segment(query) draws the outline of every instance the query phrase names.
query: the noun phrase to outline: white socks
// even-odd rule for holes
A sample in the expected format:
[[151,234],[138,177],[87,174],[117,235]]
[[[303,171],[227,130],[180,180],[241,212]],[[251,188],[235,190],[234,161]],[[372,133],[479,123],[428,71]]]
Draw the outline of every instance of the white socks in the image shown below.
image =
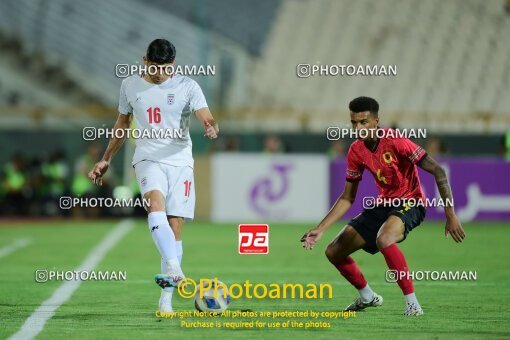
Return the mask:
[[405,299],[407,304],[413,303],[417,305],[417,306],[421,306],[420,305],[416,297],[415,293],[413,293],[405,295]]
[[[179,264],[179,266],[182,262],[183,251],[182,240],[175,242],[177,255]],[[161,271],[162,273],[166,273],[167,269],[167,265],[165,260],[161,257]],[[172,294],[174,290],[174,287],[167,287],[162,289],[164,292],[169,294],[171,299]]]
[[176,250],[178,259],[180,264],[182,263],[183,249],[182,240],[178,241],[176,241]]
[[374,293],[367,283],[367,285],[364,288],[360,289],[358,289],[358,291],[363,302],[367,302],[365,303],[371,302],[374,296]]
[[175,236],[168,222],[167,218],[166,213],[161,211],[153,212],[148,214],[148,220],[149,230],[151,233],[154,242],[162,258],[166,260],[173,260],[178,261],[176,247],[176,241]]
[[[148,223],[152,238],[161,256],[161,273],[166,275],[170,267],[180,270],[180,264],[182,260],[183,249],[182,246],[182,241],[176,241],[175,236],[168,222],[167,217],[165,212],[160,211],[156,212],[152,212],[148,214]],[[174,287],[167,287],[162,290],[162,299],[170,301],[173,295]]]

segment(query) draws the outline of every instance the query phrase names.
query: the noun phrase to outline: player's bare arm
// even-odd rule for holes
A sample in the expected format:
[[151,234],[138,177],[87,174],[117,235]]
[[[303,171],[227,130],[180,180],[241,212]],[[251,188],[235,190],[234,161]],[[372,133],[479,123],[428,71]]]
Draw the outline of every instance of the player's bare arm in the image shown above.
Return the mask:
[[448,202],[453,202],[453,198],[451,188],[449,184],[446,172],[440,164],[427,154],[424,159],[420,162],[419,166],[426,171],[434,175],[437,186],[441,197],[445,205],[446,224],[445,229],[445,236],[451,235],[455,242],[462,242],[465,237],[465,233],[459,220],[455,213],[453,206],[449,206]]
[[130,125],[132,119],[132,115],[119,114],[119,115],[115,124],[113,136],[110,140],[107,148],[101,160],[94,165],[93,169],[89,172],[88,176],[94,183],[98,185],[102,185],[102,177],[107,171],[109,167],[111,160],[118,151],[123,144],[126,138],[126,134],[117,134],[123,137],[117,139],[115,131],[119,129],[128,129]]
[[195,114],[204,127],[205,129],[205,134],[208,138],[213,139],[217,138],[219,131],[219,125],[218,125],[209,109],[210,108],[205,107],[196,111]]
[[311,250],[315,244],[319,241],[325,231],[327,230],[343,216],[348,211],[355,199],[359,184],[359,181],[353,182],[347,181],[342,194],[337,200],[331,209],[321,222],[313,229],[304,234],[300,241],[301,241],[304,248]]

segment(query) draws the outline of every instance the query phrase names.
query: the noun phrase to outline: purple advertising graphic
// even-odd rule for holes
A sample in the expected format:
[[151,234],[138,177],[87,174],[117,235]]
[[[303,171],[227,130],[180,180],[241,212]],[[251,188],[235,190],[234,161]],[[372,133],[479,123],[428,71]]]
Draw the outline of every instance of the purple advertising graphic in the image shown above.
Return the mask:
[[[470,221],[475,219],[496,220],[508,220],[510,216],[510,183],[507,179],[510,172],[510,163],[497,159],[470,158],[472,159],[437,159],[446,170],[452,188],[455,208],[457,214],[462,221]],[[359,186],[356,200],[344,218],[351,218],[363,211],[362,204],[363,197],[376,197],[378,193],[372,174],[366,170]],[[346,161],[330,161],[330,204],[332,205],[341,194],[345,183]],[[419,169],[419,173],[421,184],[427,199],[440,198],[434,178],[431,174]],[[444,219],[444,207],[428,207],[426,218],[438,220]]]
[[263,177],[256,181],[253,185],[250,192],[250,204],[254,211],[256,211],[258,215],[266,217],[283,217],[284,212],[279,212],[271,211],[271,207],[285,196],[288,191],[289,183],[288,172],[293,167],[289,164],[273,164],[270,173],[267,174],[267,177]]

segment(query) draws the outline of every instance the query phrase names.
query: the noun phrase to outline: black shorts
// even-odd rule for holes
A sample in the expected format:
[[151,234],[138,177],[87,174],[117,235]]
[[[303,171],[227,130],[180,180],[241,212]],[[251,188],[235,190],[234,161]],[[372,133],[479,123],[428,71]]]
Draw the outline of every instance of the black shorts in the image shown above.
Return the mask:
[[402,207],[376,207],[372,209],[366,209],[360,214],[351,220],[348,224],[354,228],[361,236],[366,241],[366,246],[362,249],[371,254],[376,254],[379,250],[376,244],[376,240],[378,232],[384,222],[392,215],[399,217],[405,224],[404,239],[399,242],[401,242],[406,239],[408,233],[422,222],[426,214],[425,207],[419,206],[405,209]]

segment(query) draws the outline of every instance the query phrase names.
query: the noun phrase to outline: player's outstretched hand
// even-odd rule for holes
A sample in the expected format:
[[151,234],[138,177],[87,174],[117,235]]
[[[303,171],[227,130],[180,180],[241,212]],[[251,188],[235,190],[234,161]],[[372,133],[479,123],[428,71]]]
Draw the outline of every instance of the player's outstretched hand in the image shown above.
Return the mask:
[[102,160],[104,161],[97,162],[94,166],[92,170],[88,173],[88,177],[94,182],[94,184],[101,186],[103,182],[102,181],[102,177],[106,172],[107,171],[109,166],[109,162]]
[[445,235],[447,238],[449,234],[451,235],[454,241],[458,243],[462,242],[465,237],[465,233],[462,226],[460,222],[456,216],[449,218],[447,218],[445,229]]
[[219,130],[218,126],[214,121],[213,124],[206,122],[205,125],[205,132],[204,136],[208,137],[210,139],[214,139],[218,137]]
[[318,229],[313,229],[304,234],[300,241],[302,242],[302,245],[305,249],[309,250],[313,249],[313,246],[319,241],[323,234],[323,231],[317,230]]

